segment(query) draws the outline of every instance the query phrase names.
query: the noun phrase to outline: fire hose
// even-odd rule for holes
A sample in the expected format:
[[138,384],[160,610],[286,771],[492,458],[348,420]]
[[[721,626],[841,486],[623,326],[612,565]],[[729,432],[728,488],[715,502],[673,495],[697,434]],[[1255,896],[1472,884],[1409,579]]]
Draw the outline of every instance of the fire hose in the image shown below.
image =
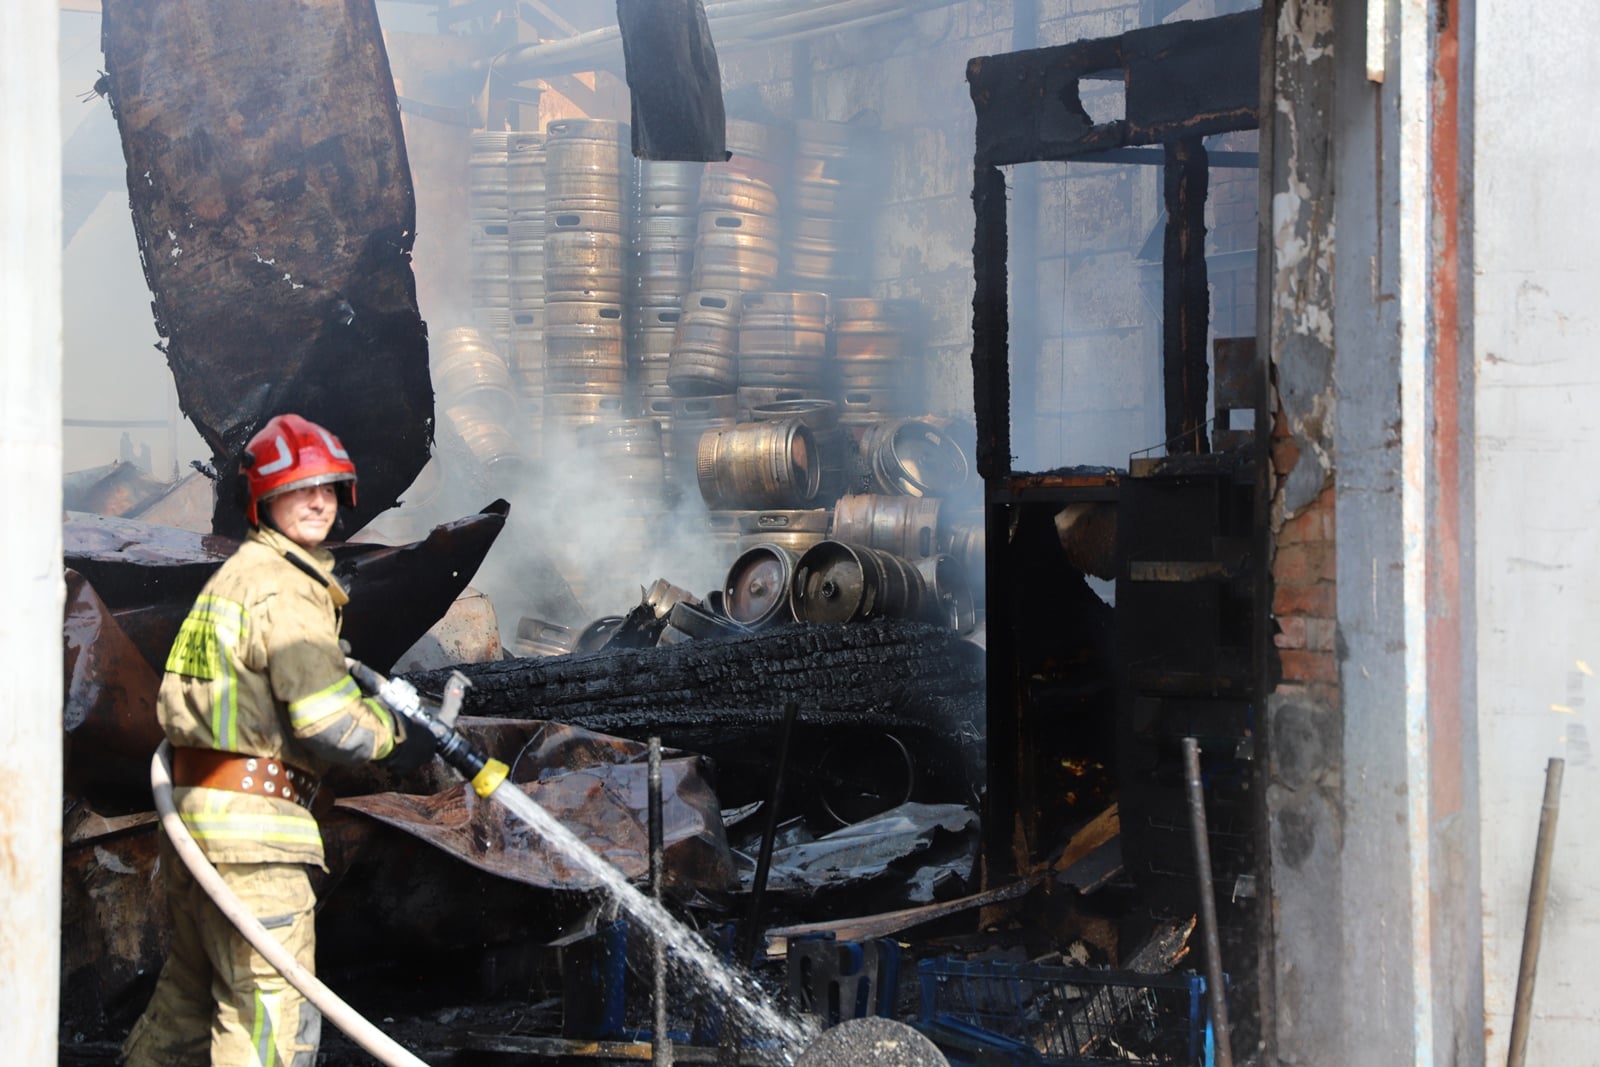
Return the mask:
[[[334,1025],[388,1067],[427,1067],[426,1063],[386,1035],[295,960],[292,954],[264,927],[223,880],[183,824],[174,804],[170,742],[163,741],[151,762],[151,784],[160,821],[177,854],[221,912],[274,968]],[[504,763],[481,755],[453,727],[454,713],[459,707],[460,689],[447,693],[446,707],[437,715],[428,713],[415,689],[402,679],[387,679],[353,659],[348,664],[355,679],[396,714],[405,717],[408,728],[428,730],[436,743],[438,755],[465,777],[478,795],[487,798],[505,781],[509,769]]]

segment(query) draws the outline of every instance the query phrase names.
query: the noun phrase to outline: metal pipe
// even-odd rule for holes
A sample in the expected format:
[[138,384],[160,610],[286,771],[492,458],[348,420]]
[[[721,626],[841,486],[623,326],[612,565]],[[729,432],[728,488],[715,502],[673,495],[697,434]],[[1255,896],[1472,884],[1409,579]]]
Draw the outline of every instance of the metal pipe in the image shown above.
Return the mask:
[[1199,749],[1196,739],[1189,737],[1182,740],[1200,901],[1200,922],[1206,954],[1206,983],[1216,1041],[1218,1067],[1233,1067],[1230,1027],[1224,985],[1207,823],[1201,779]]
[[757,934],[779,819],[779,811],[782,801],[793,728],[798,716],[798,704],[790,700],[785,706],[779,745],[778,758],[770,795],[768,812],[753,882],[750,904],[744,928],[738,940],[737,959],[741,966],[748,966],[753,960]]
[[[659,903],[663,900],[665,871],[661,755],[661,738],[653,736],[648,739],[648,822],[650,887],[653,898]],[[664,938],[657,936],[653,944],[653,1008],[652,1067],[671,1067],[674,1059],[668,1025],[667,958]]]
[[1560,805],[1560,792],[1564,769],[1564,758],[1551,758],[1548,764],[1524,934],[1507,1061],[1508,1067],[1520,1067],[1524,1064],[1548,890],[1551,864]]
[[[807,3],[803,0],[727,0],[706,5],[707,22],[719,50],[757,43],[768,43],[833,32],[841,23],[871,20],[949,5],[954,0],[828,0],[822,3]],[[605,67],[620,68],[622,59],[619,27],[611,25],[556,40],[520,45],[491,58],[474,60],[469,67],[480,74],[491,70],[516,82],[520,81]]]

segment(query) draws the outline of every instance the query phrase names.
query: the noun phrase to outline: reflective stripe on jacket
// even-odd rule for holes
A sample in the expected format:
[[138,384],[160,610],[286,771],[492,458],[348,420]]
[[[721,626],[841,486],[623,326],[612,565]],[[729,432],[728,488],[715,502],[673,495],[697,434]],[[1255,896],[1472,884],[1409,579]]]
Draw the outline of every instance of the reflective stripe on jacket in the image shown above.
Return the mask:
[[[300,548],[275,530],[256,529],[205,586],[173,643],[159,693],[158,716],[172,744],[277,759],[320,775],[332,764],[362,762],[387,756],[398,738],[388,710],[362,694],[347,670],[338,642],[339,610],[349,599],[331,574],[332,555]],[[283,799],[204,788],[176,789],[177,810],[213,863],[323,862],[322,843],[315,819],[304,808]],[[325,582],[290,561],[291,552]]]

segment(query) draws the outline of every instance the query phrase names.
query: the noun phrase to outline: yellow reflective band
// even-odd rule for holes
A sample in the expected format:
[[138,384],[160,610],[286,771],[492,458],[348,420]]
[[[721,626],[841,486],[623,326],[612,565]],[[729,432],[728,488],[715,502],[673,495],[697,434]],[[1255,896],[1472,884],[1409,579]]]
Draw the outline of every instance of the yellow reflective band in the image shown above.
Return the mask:
[[317,824],[311,816],[283,816],[241,813],[194,814],[182,813],[181,818],[196,840],[244,839],[276,843],[321,845],[321,838]]
[[264,994],[259,989],[255,991],[254,1018],[251,1038],[256,1054],[257,1060],[261,1067],[276,1067],[276,1053],[274,1036],[276,1008],[282,994]]
[[184,621],[169,653],[165,669],[170,672],[208,680],[218,678],[223,668],[223,648],[237,646],[246,628],[246,616],[243,606],[227,599],[208,594],[200,596]]
[[345,674],[342,678],[316,692],[289,703],[291,725],[297,732],[343,709],[351,701],[359,698],[361,694],[356,682],[349,674]]
[[470,784],[479,797],[488,798],[507,778],[510,769],[508,765],[496,759],[489,759],[484,766],[474,777]]

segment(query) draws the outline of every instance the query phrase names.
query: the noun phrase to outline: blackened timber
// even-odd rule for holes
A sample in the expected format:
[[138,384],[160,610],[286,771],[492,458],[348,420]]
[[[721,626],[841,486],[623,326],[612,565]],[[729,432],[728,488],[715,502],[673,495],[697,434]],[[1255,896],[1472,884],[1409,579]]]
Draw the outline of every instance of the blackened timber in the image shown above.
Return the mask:
[[[575,716],[609,715],[608,728],[642,725],[678,709],[739,708],[776,712],[787,701],[796,700],[807,719],[868,711],[889,705],[924,709],[929,718],[959,717],[982,691],[982,652],[947,630],[927,624],[888,620],[844,626],[798,625],[724,639],[708,639],[654,647],[463,665],[459,668],[471,681],[462,712],[469,715],[573,721]],[[422,691],[440,693],[450,671],[431,671],[408,676]]]
[[1207,342],[1210,298],[1207,277],[1204,210],[1208,189],[1208,168],[1204,144],[1198,136],[1167,144],[1164,188],[1167,217],[1163,263],[1163,369],[1165,400],[1165,429],[1168,453],[1203,453],[1209,451],[1207,431],[1208,379]]
[[[655,735],[670,747],[701,753],[717,761],[719,795],[724,806],[768,799],[784,703],[794,701],[802,713],[795,727],[795,788],[785,791],[795,805],[813,804],[826,791],[836,796],[859,783],[860,761],[851,757],[890,736],[902,743],[913,770],[913,800],[976,804],[984,771],[984,676],[982,650],[945,629],[922,623],[885,619],[863,624],[787,626],[744,635],[658,646],[459,666],[471,682],[463,709],[467,716],[546,719],[636,741]],[[423,692],[441,692],[448,670],[408,675]],[[875,765],[868,772],[879,788],[884,768]]]
[[[1133,30],[1118,36],[1077,41],[1064,45],[975,58],[969,62],[967,76],[977,118],[975,162],[995,165],[1071,159],[1096,151],[1258,127],[1259,121],[1259,51],[1261,12],[1255,11]],[[1088,75],[1120,69],[1125,86],[1125,114],[1122,118],[1096,124],[1082,106],[1077,83]]]
[[395,502],[428,460],[433,412],[425,326],[419,313],[410,257],[415,225],[415,203],[392,76],[372,0],[266,0],[221,4],[205,0],[105,0],[102,35],[111,99],[121,134],[135,231],[181,405],[211,449],[223,482],[213,517],[215,532],[239,537],[245,529],[231,479],[244,444],[271,415],[293,410],[337,432],[361,472],[358,503],[344,516],[356,529]]
[[[997,166],[975,165],[973,198],[975,214],[973,326],[974,411],[977,434],[975,465],[987,488],[1002,486],[1012,469],[1007,282],[1008,238],[1005,178]],[[1016,778],[1020,731],[1014,641],[1006,623],[1014,617],[1011,607],[1011,553],[1002,549],[1009,540],[1011,509],[990,503],[985,509],[986,531],[985,581],[989,594],[989,617],[995,621],[986,636],[990,668],[986,676],[987,789],[983,816],[986,884],[991,885],[1019,866],[1012,850],[1018,793]]]
[[999,482],[1011,469],[1009,354],[1007,190],[1003,173],[996,167],[980,165],[975,168],[973,199],[975,213],[973,327],[972,358],[976,436],[975,468],[986,482]]

